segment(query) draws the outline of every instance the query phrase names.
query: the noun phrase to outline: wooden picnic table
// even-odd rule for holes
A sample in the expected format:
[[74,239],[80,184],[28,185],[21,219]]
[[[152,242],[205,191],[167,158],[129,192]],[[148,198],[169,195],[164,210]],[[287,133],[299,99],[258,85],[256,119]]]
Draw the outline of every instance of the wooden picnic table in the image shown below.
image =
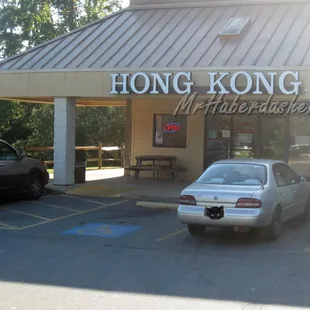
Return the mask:
[[128,167],[125,168],[135,172],[135,179],[137,179],[139,175],[140,171],[153,171],[153,178],[158,179],[159,172],[163,171],[167,172],[171,172],[174,181],[176,176],[179,171],[186,171],[185,167],[178,166],[176,165],[177,157],[168,155],[141,155],[135,157],[136,161],[136,165]]
[[150,162],[150,160],[153,164],[153,166],[157,165],[159,167],[162,162],[166,162],[170,163],[170,168],[175,167],[176,163],[177,157],[173,156],[163,155],[144,155],[140,156],[136,156],[136,166],[141,167],[143,162]]

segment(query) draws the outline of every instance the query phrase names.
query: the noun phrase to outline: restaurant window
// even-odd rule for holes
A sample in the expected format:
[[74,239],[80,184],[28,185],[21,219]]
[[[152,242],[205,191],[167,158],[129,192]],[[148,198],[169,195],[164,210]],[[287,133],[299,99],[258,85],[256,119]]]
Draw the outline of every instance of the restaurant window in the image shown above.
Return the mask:
[[187,115],[177,115],[155,114],[154,117],[154,125],[153,146],[156,147],[183,148],[186,148],[187,137],[186,132],[187,134]]
[[310,115],[295,115],[290,117],[289,123],[290,125],[290,134],[289,157],[289,164],[297,174],[306,176],[310,176]]

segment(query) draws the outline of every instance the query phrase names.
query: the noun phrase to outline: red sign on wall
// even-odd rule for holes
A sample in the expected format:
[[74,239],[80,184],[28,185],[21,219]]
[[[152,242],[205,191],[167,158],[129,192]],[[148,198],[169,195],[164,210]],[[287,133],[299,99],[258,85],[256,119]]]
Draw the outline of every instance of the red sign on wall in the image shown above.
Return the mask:
[[169,133],[177,132],[180,131],[180,125],[177,123],[167,123],[169,124],[165,124],[163,127],[164,132]]

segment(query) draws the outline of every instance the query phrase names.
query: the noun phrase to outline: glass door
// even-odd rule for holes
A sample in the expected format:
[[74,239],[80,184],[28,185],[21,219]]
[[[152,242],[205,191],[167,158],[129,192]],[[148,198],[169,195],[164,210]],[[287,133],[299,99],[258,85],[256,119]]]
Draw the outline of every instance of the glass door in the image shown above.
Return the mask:
[[231,153],[230,155],[231,147],[231,141],[232,137],[231,132],[231,121],[232,117],[228,115],[207,115],[205,123],[205,135],[204,158],[204,169],[211,165],[215,161],[223,159],[231,158]]
[[233,148],[233,152],[232,157],[235,158],[253,158],[258,157],[259,141],[259,115],[234,115],[232,120],[233,138],[232,144]]
[[235,158],[261,158],[282,160],[287,161],[289,152],[289,136],[288,121],[285,117],[272,115],[268,116],[256,115],[208,115],[206,118],[205,135],[204,156],[204,170],[214,162],[222,159]]
[[272,116],[262,116],[261,121],[262,125],[260,131],[260,142],[259,157],[269,159],[281,160],[288,161],[289,135],[287,132],[287,119],[284,117],[279,117],[271,115]]

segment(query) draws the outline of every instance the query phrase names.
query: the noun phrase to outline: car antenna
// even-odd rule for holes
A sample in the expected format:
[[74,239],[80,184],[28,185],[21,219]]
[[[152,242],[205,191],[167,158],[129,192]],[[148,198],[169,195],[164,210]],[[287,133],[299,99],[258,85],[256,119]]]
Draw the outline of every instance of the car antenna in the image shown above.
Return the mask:
[[262,180],[259,176],[258,179],[260,180],[262,189],[264,189],[264,185]]

